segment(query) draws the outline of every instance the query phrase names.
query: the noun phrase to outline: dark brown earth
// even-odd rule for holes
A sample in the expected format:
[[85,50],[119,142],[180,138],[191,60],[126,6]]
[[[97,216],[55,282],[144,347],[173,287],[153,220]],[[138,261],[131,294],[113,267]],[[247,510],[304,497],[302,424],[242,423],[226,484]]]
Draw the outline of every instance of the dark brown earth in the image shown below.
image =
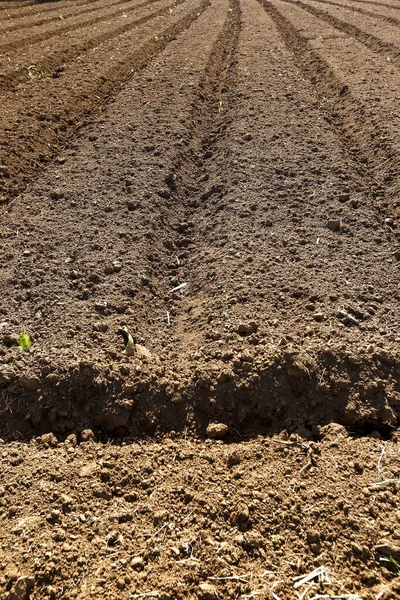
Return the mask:
[[[400,350],[399,290],[400,3],[356,0],[178,0],[90,1],[42,3],[0,1],[0,214],[0,451],[3,461],[0,495],[1,510],[0,598],[204,598],[398,598],[399,517],[396,499],[399,487]],[[133,336],[132,355],[126,355],[121,327]],[[293,578],[319,568],[319,575],[298,586]],[[20,333],[30,336],[31,348],[26,353],[17,345]]]

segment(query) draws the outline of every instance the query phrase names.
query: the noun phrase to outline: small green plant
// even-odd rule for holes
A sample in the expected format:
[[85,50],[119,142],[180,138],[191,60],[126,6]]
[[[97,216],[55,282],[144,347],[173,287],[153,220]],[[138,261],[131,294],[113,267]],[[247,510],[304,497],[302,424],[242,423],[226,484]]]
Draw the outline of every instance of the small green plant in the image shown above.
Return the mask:
[[280,535],[279,534],[275,534],[271,536],[273,537],[271,538],[273,543],[275,543],[279,541],[280,537]]
[[29,77],[32,79],[39,79],[43,77],[43,72],[34,64],[31,65],[27,67]]
[[400,565],[398,561],[392,556],[389,557],[390,561],[394,567],[394,569],[399,577],[400,575]]
[[219,111],[217,112],[221,113],[223,110],[223,103],[222,99],[219,99]]
[[29,350],[31,346],[31,341],[30,337],[26,334],[21,333],[18,338],[18,346],[20,347],[21,351],[25,352],[29,351]]

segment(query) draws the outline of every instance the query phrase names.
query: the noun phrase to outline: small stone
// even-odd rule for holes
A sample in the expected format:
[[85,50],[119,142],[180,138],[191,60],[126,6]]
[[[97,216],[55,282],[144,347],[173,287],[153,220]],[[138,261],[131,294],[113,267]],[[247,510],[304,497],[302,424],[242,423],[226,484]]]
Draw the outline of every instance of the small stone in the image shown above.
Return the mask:
[[114,261],[112,264],[115,273],[116,272],[120,272],[122,268],[122,264],[118,261]]
[[91,429],[84,429],[80,434],[80,438],[82,442],[86,442],[91,441],[95,442],[97,440],[96,439],[95,435]]
[[129,211],[133,211],[138,209],[140,205],[139,204],[137,201],[133,200],[128,200],[126,203],[126,205]]
[[227,458],[227,465],[230,469],[231,468],[241,463],[241,458],[240,453],[236,450],[235,450],[229,454]]
[[256,332],[258,328],[258,324],[256,322],[242,323],[244,322],[238,324],[237,331],[240,335],[251,335],[251,334]]
[[76,434],[70,434],[65,440],[65,445],[75,447],[77,446],[77,441]]
[[103,333],[107,331],[108,329],[108,325],[106,322],[102,321],[98,321],[93,324],[93,329],[94,331],[103,332]]
[[339,194],[339,202],[343,203],[347,202],[350,198],[350,194],[348,193],[343,193]]
[[208,583],[203,583],[198,586],[197,591],[197,597],[201,600],[214,600],[219,597],[218,596],[216,587]]
[[64,197],[64,193],[60,191],[56,190],[55,190],[50,193],[50,198],[54,200],[58,200],[63,198]]
[[166,199],[170,199],[171,197],[171,193],[169,189],[162,189],[157,192],[160,197]]
[[136,570],[141,570],[144,568],[145,564],[143,557],[139,556],[135,556],[131,561],[131,567]]
[[395,250],[397,251],[393,252],[393,256],[396,260],[400,261],[400,250]]
[[222,439],[228,433],[229,429],[227,425],[222,423],[213,423],[209,424],[206,431],[207,435],[210,439]]
[[253,135],[250,133],[246,133],[243,137],[244,140],[247,141],[251,141],[253,139]]
[[316,530],[311,530],[307,532],[307,540],[308,544],[312,544],[312,543],[316,544],[320,544],[320,535],[318,531]]
[[56,437],[53,433],[49,433],[42,435],[38,440],[38,442],[42,447],[47,448],[56,448],[58,445],[58,441]]
[[60,498],[62,503],[63,507],[68,507],[70,506],[74,503],[74,499],[71,497],[65,494],[61,494]]
[[331,231],[337,232],[341,230],[341,221],[336,219],[333,219],[328,221],[327,226]]
[[320,322],[324,321],[325,317],[323,313],[319,312],[318,312],[314,314],[313,317],[315,321]]

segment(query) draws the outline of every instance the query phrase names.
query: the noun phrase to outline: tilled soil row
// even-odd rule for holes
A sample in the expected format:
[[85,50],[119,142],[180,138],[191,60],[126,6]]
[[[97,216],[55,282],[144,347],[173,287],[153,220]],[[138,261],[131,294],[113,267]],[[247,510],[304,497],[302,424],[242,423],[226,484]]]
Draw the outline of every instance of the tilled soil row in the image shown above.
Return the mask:
[[[13,203],[5,227],[7,261],[2,309],[6,323],[4,341],[11,344],[17,328],[24,328],[34,339],[31,353],[21,354],[15,346],[3,350],[3,436],[29,435],[50,429],[61,433],[88,426],[141,436],[160,430],[189,428],[203,435],[209,421],[222,421],[234,430],[252,432],[311,427],[333,419],[355,428],[379,428],[386,433],[396,426],[399,403],[398,309],[397,265],[392,255],[393,242],[365,182],[354,170],[354,163],[340,151],[335,128],[326,124],[315,92],[293,61],[288,30],[278,24],[282,37],[261,5],[246,1],[241,24],[238,6],[213,5],[183,36],[173,43],[118,96],[116,103],[56,169],[40,179],[29,194]],[[126,324],[140,344],[133,358],[122,356],[122,340],[115,331]],[[377,241],[372,254],[369,242],[372,227]],[[214,23],[213,36],[208,33],[210,19]]]
[[[132,49],[131,32],[107,40],[109,33],[104,34],[106,38],[96,52],[87,51],[81,60],[78,55],[75,61],[60,67],[53,78],[45,77],[31,82],[24,86],[20,85],[15,93],[4,94],[4,101],[11,100],[2,115],[3,133],[0,144],[8,152],[0,168],[2,179],[3,200],[7,201],[10,195],[17,195],[34,176],[65,144],[83,123],[96,113],[101,112],[111,93],[120,87],[122,81],[130,78],[136,70],[143,68],[149,60],[163,50],[171,40],[190,25],[207,6],[207,2],[189,7],[184,4],[176,5],[171,15],[169,3],[164,3],[164,7],[153,13],[149,8],[149,15],[132,24],[142,42]],[[42,103],[46,96],[46,105]]]
[[[52,44],[46,42],[37,46],[32,44],[28,50],[24,47],[20,53],[14,52],[8,66],[3,72],[2,82],[0,84],[0,91],[16,91],[21,82],[26,84],[31,79],[41,79],[45,77],[60,77],[68,64],[82,55],[87,55],[106,42],[123,42],[124,36],[137,27],[168,11],[172,11],[171,5],[166,7],[164,2],[162,8],[157,8],[161,3],[157,0],[147,0],[131,7],[134,15],[124,20],[122,24],[114,26],[112,21],[105,17],[102,27],[93,28],[91,24],[87,27],[80,28],[71,24],[71,35],[65,38],[59,38],[57,33],[53,34],[55,38]],[[184,0],[177,0],[173,6],[176,7],[184,3]],[[149,10],[142,10],[149,6]],[[138,16],[144,11],[144,15]]]
[[[342,11],[334,11],[335,14],[331,14],[329,5],[325,10],[320,9],[318,1],[315,5],[299,0],[284,0],[302,7],[319,18],[331,24],[336,28],[354,37],[371,49],[387,57],[398,67],[400,66],[400,56],[399,33],[397,29],[383,24],[379,24],[376,17],[369,19],[361,19],[356,15],[343,7]],[[369,32],[370,28],[374,30],[374,34]],[[344,19],[339,18],[343,15]]]
[[363,8],[349,4],[345,2],[336,2],[332,0],[316,0],[324,5],[330,5],[338,7],[344,8],[353,12],[366,15],[373,18],[382,20],[395,25],[399,25],[400,23],[399,12],[395,10],[391,9],[387,9],[385,13],[385,8],[381,6],[379,10],[374,11]]
[[9,2],[6,0],[6,2],[1,2],[0,5],[3,20],[11,20],[25,15],[34,17],[38,14],[57,12],[67,9],[72,6],[74,7],[93,4],[102,0],[64,0],[61,6],[61,2],[36,2],[36,0],[29,0],[25,2]]
[[[391,109],[391,101],[387,104],[378,97],[369,99],[371,95],[368,91],[360,92],[360,77],[353,76],[345,62],[340,62],[340,46],[336,40],[324,48],[312,41],[311,33],[316,27],[316,22],[307,23],[308,34],[300,33],[294,22],[302,14],[297,7],[294,12],[287,13],[281,9],[285,4],[264,2],[267,9],[273,12],[276,21],[291,47],[298,55],[301,66],[315,86],[322,101],[326,120],[334,126],[348,152],[352,157],[362,177],[369,181],[374,196],[382,207],[382,219],[388,210],[397,218],[399,210],[398,189],[399,156],[397,150],[399,139],[396,123],[398,119]],[[398,85],[398,73],[386,65],[382,64],[382,74],[378,73],[375,79],[377,92],[381,81],[396,93]],[[394,252],[397,253],[396,240],[398,236],[396,222],[388,221],[393,234]],[[360,61],[360,75],[362,66],[366,60],[367,56]],[[286,4],[299,4],[290,0],[284,0]],[[327,36],[326,28],[321,25],[321,30]],[[368,66],[364,74],[368,76]],[[301,8],[308,9],[308,5]]]
[[88,18],[79,19],[79,17],[75,18],[74,21],[66,24],[61,19],[52,26],[47,24],[41,25],[33,24],[29,31],[21,30],[21,36],[12,31],[12,35],[3,35],[4,43],[0,43],[0,51],[3,53],[11,52],[12,53],[19,49],[29,47],[37,43],[48,40],[54,37],[58,37],[81,28],[89,27],[92,31],[96,29],[96,25],[104,21],[108,22],[120,17],[124,14],[128,14],[133,11],[136,11],[138,7],[150,5],[153,2],[149,0],[144,3],[139,3],[127,1],[114,10],[107,5],[103,6],[98,10],[93,10]]
[[[32,27],[36,27],[44,24],[48,24],[54,21],[67,20],[84,14],[96,12],[104,7],[102,3],[105,0],[97,0],[93,6],[85,4],[83,8],[79,8],[79,4],[72,4],[70,11],[68,4],[64,4],[60,5],[56,15],[52,15],[53,9],[49,16],[41,11],[36,14],[25,15],[23,12],[14,16],[15,23],[10,24],[7,23],[8,19],[4,19],[0,25],[0,32],[7,32],[15,30],[28,29]],[[114,0],[107,3],[107,7],[111,7],[122,4],[125,4],[126,0]]]

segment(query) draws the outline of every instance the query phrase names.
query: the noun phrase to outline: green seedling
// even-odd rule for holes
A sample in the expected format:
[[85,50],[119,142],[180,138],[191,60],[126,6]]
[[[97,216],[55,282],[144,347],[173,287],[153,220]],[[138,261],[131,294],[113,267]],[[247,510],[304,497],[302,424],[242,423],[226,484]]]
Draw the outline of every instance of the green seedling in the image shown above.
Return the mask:
[[31,65],[27,67],[29,77],[32,79],[39,79],[43,77],[43,72],[34,64]]
[[392,556],[389,557],[391,563],[392,563],[396,572],[396,574],[400,576],[400,565],[398,561]]
[[31,346],[31,341],[30,337],[26,334],[21,333],[18,338],[18,346],[20,347],[21,351],[25,352],[29,351],[29,350]]
[[223,110],[223,103],[222,99],[219,99],[219,108],[218,112],[221,113]]
[[279,541],[280,537],[280,535],[279,534],[275,534],[271,536],[273,537],[271,538],[273,543],[275,543]]

